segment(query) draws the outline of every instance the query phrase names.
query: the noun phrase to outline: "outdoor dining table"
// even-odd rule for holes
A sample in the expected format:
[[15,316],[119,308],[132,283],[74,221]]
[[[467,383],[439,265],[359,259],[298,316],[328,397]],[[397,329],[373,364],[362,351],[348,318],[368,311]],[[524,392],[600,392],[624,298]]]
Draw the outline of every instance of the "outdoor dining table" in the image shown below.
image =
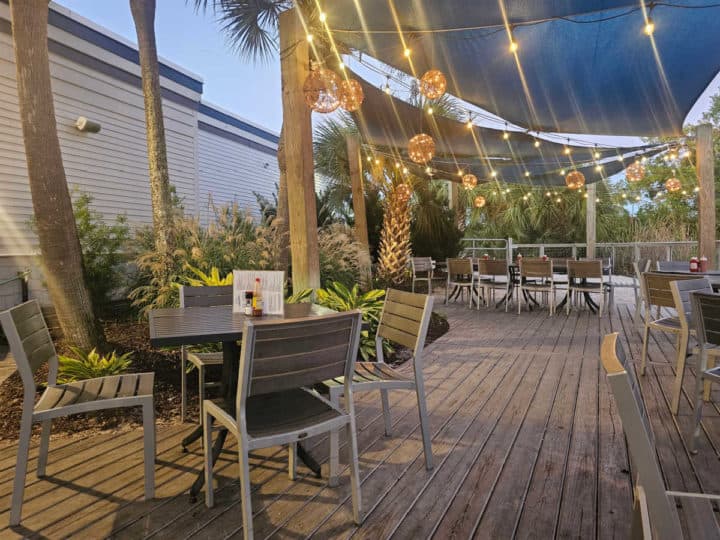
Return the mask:
[[712,287],[716,292],[720,290],[720,270],[708,270],[704,272],[692,272],[688,270],[683,270],[665,271],[659,270],[658,273],[684,274],[696,276],[699,278],[704,277],[709,281]]
[[[160,347],[204,344],[221,342],[223,354],[222,373],[220,392],[230,410],[228,412],[235,416],[234,406],[236,399],[239,368],[240,349],[239,342],[242,338],[244,324],[249,317],[241,313],[233,313],[232,306],[217,306],[213,307],[169,308],[151,310],[149,318],[150,341],[153,346]],[[288,319],[302,317],[322,316],[334,312],[328,308],[314,304],[285,304],[284,315],[266,315],[260,319]],[[297,447],[298,457],[320,478],[320,467],[304,449],[300,443]],[[227,430],[221,429],[212,450],[212,460],[213,466],[221,451],[227,436]],[[204,474],[201,470],[190,491],[190,501],[195,502],[204,482]],[[202,437],[201,425],[182,441],[183,451],[190,443]]]

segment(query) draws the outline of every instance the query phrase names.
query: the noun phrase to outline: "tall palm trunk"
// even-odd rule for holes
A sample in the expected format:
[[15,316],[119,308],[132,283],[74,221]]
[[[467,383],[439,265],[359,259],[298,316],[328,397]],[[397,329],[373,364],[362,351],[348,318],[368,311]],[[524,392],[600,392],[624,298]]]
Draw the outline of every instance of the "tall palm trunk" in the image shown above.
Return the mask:
[[130,0],[130,6],[137,34],[144,100],[148,159],[154,235],[156,249],[161,256],[169,256],[173,248],[172,229],[172,205],[162,104],[162,100],[154,24],[156,5],[155,0]]
[[280,243],[279,256],[280,269],[284,270],[287,274],[289,263],[289,219],[287,181],[287,166],[285,156],[284,125],[281,128],[278,145],[277,156],[279,172],[278,197],[276,219],[275,224]]
[[48,0],[10,0],[10,6],[20,114],[36,228],[45,272],[47,287],[65,337],[76,346],[87,349],[103,344],[102,333],[94,316],[91,300],[85,281],[81,249],[65,174],[57,131],[50,72],[47,35],[48,13]]
[[408,198],[401,195],[395,187],[388,193],[383,220],[378,256],[378,275],[392,285],[400,285],[404,280],[411,249],[410,238],[410,202]]

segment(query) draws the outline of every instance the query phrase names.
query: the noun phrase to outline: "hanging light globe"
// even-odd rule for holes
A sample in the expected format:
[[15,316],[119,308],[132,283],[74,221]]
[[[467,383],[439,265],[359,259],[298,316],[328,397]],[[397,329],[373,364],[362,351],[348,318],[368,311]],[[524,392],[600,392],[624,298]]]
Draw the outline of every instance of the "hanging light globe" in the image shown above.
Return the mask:
[[462,185],[468,190],[475,188],[478,182],[477,177],[474,175],[469,173],[462,176]]
[[584,175],[580,171],[574,170],[567,174],[565,180],[566,184],[569,189],[576,190],[582,187],[585,183],[585,179]]
[[626,177],[629,182],[637,182],[643,179],[645,175],[646,170],[644,164],[639,160],[637,160],[626,168]]
[[408,154],[411,160],[416,163],[424,164],[428,162],[433,158],[435,151],[435,143],[431,136],[424,133],[421,133],[410,139],[408,146]]
[[398,185],[395,189],[398,200],[402,202],[406,202],[410,199],[412,192],[411,185],[404,183]]
[[424,73],[419,82],[419,90],[422,95],[429,99],[438,99],[446,92],[447,84],[446,78],[441,71],[432,69]]
[[307,106],[314,111],[321,113],[329,113],[334,111],[340,106],[340,91],[341,81],[339,76],[331,70],[323,68],[318,68],[312,70],[305,80],[303,87],[303,92]]
[[486,204],[486,198],[481,195],[479,195],[475,197],[474,202],[474,206],[477,208],[481,208],[485,206]]
[[341,81],[339,92],[339,103],[340,107],[349,112],[357,111],[360,107],[364,100],[364,93],[362,87],[358,81],[354,79],[350,79]]
[[666,189],[670,192],[675,192],[679,191],[682,187],[681,181],[677,178],[673,176],[673,177],[670,178],[666,180],[665,185]]

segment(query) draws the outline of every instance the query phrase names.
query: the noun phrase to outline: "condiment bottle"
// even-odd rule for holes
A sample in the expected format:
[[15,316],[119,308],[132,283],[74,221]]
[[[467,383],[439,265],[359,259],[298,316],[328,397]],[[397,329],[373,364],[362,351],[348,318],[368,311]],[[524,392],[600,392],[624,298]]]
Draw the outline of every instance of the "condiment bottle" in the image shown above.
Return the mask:
[[699,260],[699,271],[702,272],[707,272],[708,261],[707,257],[703,256],[701,256]]
[[253,316],[253,291],[246,291],[245,294],[244,315],[249,316]]
[[697,257],[692,257],[690,261],[690,272],[698,272],[699,266]]
[[262,316],[263,312],[263,300],[262,296],[260,278],[256,278],[255,283],[253,294],[253,304],[252,315],[256,317]]

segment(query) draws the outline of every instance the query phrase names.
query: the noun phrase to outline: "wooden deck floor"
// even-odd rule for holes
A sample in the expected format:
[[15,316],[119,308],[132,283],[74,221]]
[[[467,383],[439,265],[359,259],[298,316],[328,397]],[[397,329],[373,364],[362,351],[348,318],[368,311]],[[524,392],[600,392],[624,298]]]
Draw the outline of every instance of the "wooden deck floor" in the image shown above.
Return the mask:
[[[425,374],[436,467],[425,471],[414,394],[392,392],[394,436],[384,437],[378,395],[360,395],[357,406],[363,502],[367,520],[359,529],[352,524],[347,469],[338,488],[332,489],[301,467],[297,482],[286,479],[286,453],[279,448],[256,453],[251,458],[255,538],[475,538],[627,537],[631,507],[631,480],[621,425],[598,360],[601,335],[619,330],[634,363],[639,360],[640,332],[632,323],[632,306],[621,304],[601,320],[585,311],[548,317],[546,312],[507,314],[501,311],[470,311],[460,306],[437,307],[451,319],[451,331],[427,348]],[[143,503],[141,431],[52,441],[47,480],[34,478],[35,460],[30,463],[22,529],[0,529],[0,538],[19,536],[103,538],[238,538],[243,535],[234,454],[226,451],[217,466],[216,507],[210,510],[201,502],[190,505],[186,492],[203,459],[199,446],[183,455],[178,440],[191,429],[191,425],[158,428],[157,499]],[[720,493],[720,414],[715,406],[707,406],[699,455],[691,457],[686,448],[693,416],[689,397],[695,377],[688,376],[679,417],[673,418],[668,410],[673,377],[673,343],[664,335],[656,333],[649,349],[652,364],[640,383],[657,438],[657,449],[670,489]],[[16,449],[12,446],[0,449],[0,527],[6,527]],[[325,464],[328,444],[323,438],[308,445],[312,454]],[[30,453],[37,455],[37,442]]]

